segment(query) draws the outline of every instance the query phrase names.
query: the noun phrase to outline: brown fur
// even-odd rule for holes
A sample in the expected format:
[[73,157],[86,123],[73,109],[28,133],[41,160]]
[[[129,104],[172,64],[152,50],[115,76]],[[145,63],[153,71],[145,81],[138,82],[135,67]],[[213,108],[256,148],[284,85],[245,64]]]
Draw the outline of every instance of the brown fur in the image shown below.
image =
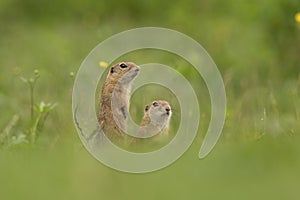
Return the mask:
[[[154,135],[158,133],[160,133],[167,134],[168,132],[169,127],[169,123],[171,116],[172,113],[171,108],[168,102],[163,100],[158,100],[154,101],[145,107],[144,115],[141,122],[140,127],[138,134],[141,135],[146,135],[144,134],[150,135]],[[154,106],[155,102],[157,106]]]
[[[126,134],[121,130],[125,130],[126,121],[128,114],[131,85],[132,80],[134,79],[139,72],[140,68],[135,64],[131,62],[122,62],[116,64],[109,69],[109,72],[102,88],[101,98],[100,105],[100,109],[98,117],[99,122],[104,132],[110,139],[119,138],[123,138]],[[119,122],[120,128],[114,119],[114,116]],[[120,64],[124,64],[128,67],[122,68]],[[115,101],[112,107],[112,100],[113,96]]]

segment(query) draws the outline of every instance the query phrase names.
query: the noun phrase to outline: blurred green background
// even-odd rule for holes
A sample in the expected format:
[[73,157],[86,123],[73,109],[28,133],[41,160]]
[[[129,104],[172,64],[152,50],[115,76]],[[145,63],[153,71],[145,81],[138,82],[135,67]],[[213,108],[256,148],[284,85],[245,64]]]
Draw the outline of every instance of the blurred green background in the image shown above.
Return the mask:
[[[0,145],[0,199],[172,199],[299,199],[300,171],[300,60],[299,56],[300,44],[300,21],[296,15],[300,10],[300,0],[272,0],[244,2],[240,1],[197,1],[193,0],[179,1],[140,1],[62,0],[42,1],[28,0],[0,0],[0,108],[1,112],[0,125],[0,134],[4,134],[13,116],[18,115],[19,119],[9,132],[10,137],[27,134],[29,121],[29,88],[20,80],[21,76],[30,78],[35,68],[40,71],[40,77],[35,89],[35,101],[57,102],[58,106],[50,113],[35,146],[21,143],[17,145]],[[148,51],[137,53],[135,63],[162,62],[176,68],[190,80],[194,87],[201,91],[198,95],[201,107],[201,122],[198,135],[191,147],[178,161],[169,167],[156,172],[138,175],[122,173],[108,168],[96,161],[82,146],[72,121],[71,104],[72,87],[74,79],[69,76],[70,72],[76,72],[89,51],[102,41],[112,35],[128,29],[146,26],[159,26],[174,29],[190,36],[202,44],[215,61],[224,79],[227,95],[227,119],[221,139],[211,154],[203,160],[198,160],[197,156],[210,116],[208,93],[202,80],[184,61],[162,53]]]

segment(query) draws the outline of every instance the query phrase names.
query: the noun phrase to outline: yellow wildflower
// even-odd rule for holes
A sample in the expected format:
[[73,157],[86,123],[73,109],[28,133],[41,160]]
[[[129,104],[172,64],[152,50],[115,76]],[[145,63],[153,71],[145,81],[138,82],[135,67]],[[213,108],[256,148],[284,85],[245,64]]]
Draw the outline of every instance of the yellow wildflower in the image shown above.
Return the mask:
[[73,78],[75,74],[73,73],[75,72],[70,72],[70,74],[69,74],[71,78]]
[[99,64],[99,66],[104,68],[107,67],[108,63],[103,61],[100,61]]
[[295,21],[298,23],[300,23],[300,12],[297,12],[295,15]]

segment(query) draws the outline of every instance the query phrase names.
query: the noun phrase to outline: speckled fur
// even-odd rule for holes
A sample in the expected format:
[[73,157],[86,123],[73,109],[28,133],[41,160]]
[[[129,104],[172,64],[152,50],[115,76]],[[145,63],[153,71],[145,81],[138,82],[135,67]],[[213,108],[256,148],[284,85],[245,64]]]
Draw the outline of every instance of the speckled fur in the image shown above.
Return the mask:
[[[169,125],[170,119],[172,114],[171,107],[167,101],[162,100],[158,100],[154,101],[145,107],[144,115],[141,122],[139,131],[138,132],[139,135],[152,135],[150,136],[157,134],[157,133],[168,134]],[[157,103],[156,107],[152,104]]]
[[[116,64],[110,68],[106,79],[102,89],[100,104],[100,109],[98,117],[99,122],[102,128],[107,136],[112,139],[117,138],[123,138],[126,134],[121,130],[125,130],[126,121],[128,114],[131,85],[132,80],[138,75],[140,69],[135,63],[129,62],[122,62]],[[128,66],[126,68],[121,68],[120,66],[122,63]],[[119,122],[119,124],[114,120],[114,116]],[[115,100],[112,106],[112,97]],[[113,113],[115,114],[113,117]]]

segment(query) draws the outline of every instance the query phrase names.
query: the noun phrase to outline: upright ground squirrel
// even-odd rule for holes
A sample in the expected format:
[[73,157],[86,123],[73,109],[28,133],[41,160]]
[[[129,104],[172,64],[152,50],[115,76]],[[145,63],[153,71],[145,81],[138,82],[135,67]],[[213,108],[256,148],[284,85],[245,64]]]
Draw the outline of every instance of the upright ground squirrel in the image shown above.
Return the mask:
[[105,134],[111,139],[121,138],[125,136],[124,129],[125,131],[126,121],[128,114],[130,94],[131,88],[131,84],[133,80],[138,74],[140,70],[139,66],[132,62],[121,62],[112,66],[110,69],[102,89],[100,105],[100,109],[98,117],[99,122]]
[[168,131],[170,119],[172,114],[171,107],[167,101],[161,100],[157,100],[155,101],[154,101],[150,104],[146,106],[144,111],[144,115],[142,119],[138,133],[141,136],[152,136],[158,133],[168,134]]

